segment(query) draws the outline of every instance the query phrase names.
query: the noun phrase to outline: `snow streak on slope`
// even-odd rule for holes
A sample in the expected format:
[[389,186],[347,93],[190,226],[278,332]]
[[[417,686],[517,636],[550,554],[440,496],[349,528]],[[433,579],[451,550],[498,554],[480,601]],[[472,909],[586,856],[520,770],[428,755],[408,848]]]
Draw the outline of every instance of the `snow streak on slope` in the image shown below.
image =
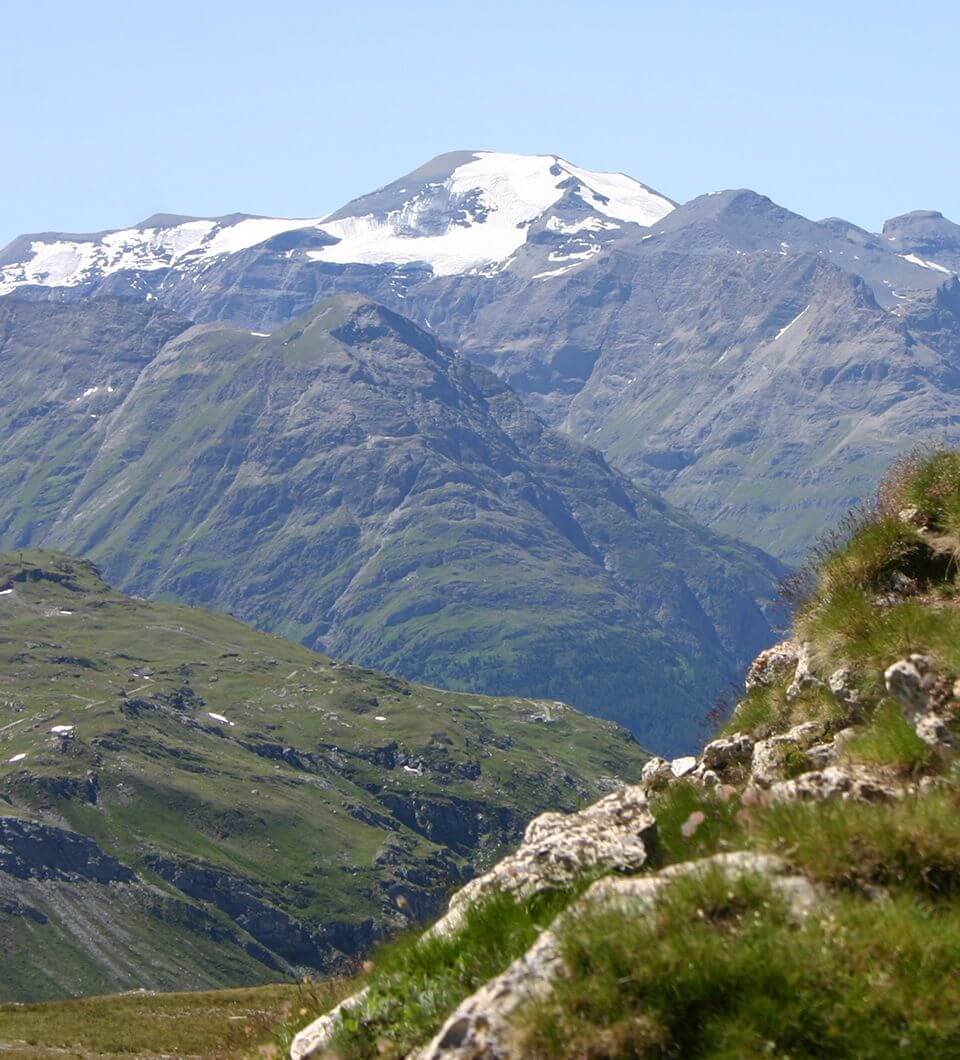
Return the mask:
[[107,233],[99,238],[36,240],[31,243],[29,258],[0,269],[0,295],[27,284],[46,286],[75,286],[95,278],[124,270],[147,271],[198,263],[215,256],[248,248],[283,232],[315,225],[317,220],[247,218],[231,224],[225,224],[210,220],[194,220],[171,226],[134,228]]
[[251,248],[279,234],[301,230],[326,232],[339,242],[307,253],[307,259],[335,263],[391,264],[426,263],[439,275],[450,275],[504,264],[526,240],[529,227],[569,192],[595,213],[591,215],[600,227],[618,227],[617,222],[653,225],[673,209],[673,204],[628,176],[612,173],[595,173],[572,165],[557,157],[475,152],[469,160],[432,179],[398,191],[393,201],[377,212],[351,215],[340,210],[337,220],[250,218],[223,221],[197,220],[111,232],[98,237],[46,237],[33,240],[24,258],[0,268],[0,295],[23,285],[74,286],[117,272],[199,268],[213,258]]

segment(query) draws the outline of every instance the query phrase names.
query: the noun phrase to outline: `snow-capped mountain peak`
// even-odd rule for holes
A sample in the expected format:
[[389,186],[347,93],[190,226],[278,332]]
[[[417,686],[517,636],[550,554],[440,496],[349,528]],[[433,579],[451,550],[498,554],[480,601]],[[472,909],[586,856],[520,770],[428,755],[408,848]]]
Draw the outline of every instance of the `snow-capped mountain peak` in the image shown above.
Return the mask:
[[673,209],[675,204],[630,177],[617,173],[592,172],[575,166],[556,155],[523,155],[481,151],[446,154],[386,187],[353,202],[326,219],[321,228],[340,241],[308,253],[313,260],[374,264],[427,262],[438,276],[472,271],[507,261],[526,240],[529,226],[557,205],[568,191],[585,208],[617,222],[653,225]]
[[74,287],[117,273],[165,270],[198,271],[213,259],[252,248],[289,233],[291,243],[309,260],[334,264],[403,265],[422,262],[440,276],[496,268],[509,260],[526,240],[530,226],[563,202],[609,226],[626,224],[654,225],[675,207],[671,201],[624,174],[586,171],[554,155],[524,155],[481,151],[444,154],[390,185],[355,200],[326,218],[284,219],[238,215],[216,219],[156,217],[131,228],[88,235],[49,234],[21,237],[0,253],[0,295],[26,285]]

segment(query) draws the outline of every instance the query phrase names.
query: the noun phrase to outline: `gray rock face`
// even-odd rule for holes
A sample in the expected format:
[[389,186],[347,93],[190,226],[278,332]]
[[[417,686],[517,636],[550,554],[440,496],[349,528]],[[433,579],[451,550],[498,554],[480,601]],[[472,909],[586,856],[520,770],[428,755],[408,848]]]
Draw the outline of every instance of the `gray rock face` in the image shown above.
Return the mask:
[[789,673],[795,673],[800,654],[800,646],[793,641],[787,640],[772,646],[761,652],[751,664],[746,675],[745,685],[748,692],[754,689],[769,686]]
[[757,741],[752,749],[749,780],[751,784],[764,788],[784,779],[784,768],[790,756],[800,752],[805,752],[824,732],[824,725],[819,722],[806,722],[767,739]]
[[525,897],[543,890],[567,886],[591,871],[637,872],[645,865],[656,836],[656,825],[648,807],[646,793],[641,786],[623,788],[576,814],[545,813],[536,818],[528,826],[519,850],[501,861],[489,872],[471,881],[452,897],[448,911],[430,930],[442,934],[455,931],[469,908],[491,892],[512,893]]
[[878,775],[865,768],[851,765],[847,767],[833,766],[802,774],[794,779],[778,781],[770,785],[767,795],[771,802],[818,801],[836,798],[847,800],[874,802],[891,800],[904,794],[903,788],[890,783]]
[[788,702],[795,700],[803,693],[819,687],[823,684],[815,672],[811,647],[809,643],[805,642],[799,646],[796,669],[792,680],[786,691],[786,698]]
[[933,659],[926,655],[914,654],[891,665],[883,674],[887,690],[904,708],[911,720],[929,707],[930,695],[938,676]]
[[766,643],[783,614],[776,587],[782,568],[768,557],[702,530],[647,489],[635,487],[594,452],[543,425],[497,377],[453,354],[408,320],[357,296],[332,299],[270,337],[213,324],[195,327],[150,304],[95,299],[81,304],[41,304],[12,297],[0,300],[0,385],[10,398],[0,409],[1,545],[55,544],[98,560],[114,583],[144,595],[164,593],[217,608],[350,660],[443,686],[550,697],[622,721],[646,742],[672,754],[689,748],[713,699]]
[[954,272],[960,271],[960,226],[947,219],[940,212],[919,210],[890,219],[884,223],[882,233],[886,241],[899,253],[913,255],[926,262],[929,266],[937,264]]

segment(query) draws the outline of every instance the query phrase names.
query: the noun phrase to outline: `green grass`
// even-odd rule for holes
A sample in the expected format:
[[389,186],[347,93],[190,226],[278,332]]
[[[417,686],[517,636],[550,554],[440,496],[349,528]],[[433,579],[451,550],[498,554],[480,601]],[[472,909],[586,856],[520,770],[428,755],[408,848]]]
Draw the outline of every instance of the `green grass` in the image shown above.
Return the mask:
[[882,1058],[893,1056],[956,1056],[960,1032],[960,979],[956,974],[960,937],[960,910],[937,910],[909,896],[871,904],[854,899],[837,900],[829,914],[796,925],[763,882],[744,877],[733,884],[719,875],[678,882],[664,891],[651,916],[626,917],[608,908],[592,907],[563,927],[562,947],[571,975],[560,980],[551,997],[526,1012],[518,1032],[518,1054],[533,1060],[672,1057],[742,1060],[755,1057]]
[[527,950],[537,936],[572,899],[571,892],[551,892],[520,901],[507,894],[493,895],[470,910],[461,929],[449,937],[409,938],[381,950],[375,955],[369,981],[370,993],[362,1008],[346,1015],[343,1026],[330,1047],[333,1054],[357,1060],[379,1057],[400,1058],[430,1038],[457,1004]]
[[[531,817],[545,809],[575,809],[606,791],[611,776],[636,781],[647,754],[620,729],[549,702],[476,696],[414,685],[360,667],[345,665],[217,614],[178,605],[130,599],[112,591],[89,565],[49,551],[0,556],[0,588],[14,587],[0,598],[0,791],[2,812],[35,817],[89,836],[166,895],[191,905],[191,898],[154,874],[146,858],[151,852],[232,874],[311,931],[392,932],[433,913],[470,865],[481,869],[495,860]],[[0,961],[0,999],[32,1000],[115,989],[236,986],[275,977],[236,941],[217,943],[222,960],[184,923],[171,932],[154,920],[164,950],[180,955],[167,965],[148,960],[151,917],[115,901],[119,919],[108,923],[112,941],[124,955],[123,972],[98,970],[76,946],[56,899],[38,893],[35,903],[48,918],[46,925],[7,918],[0,929],[0,941],[18,961]],[[62,749],[48,730],[58,724],[74,725],[75,738]],[[84,795],[88,773],[100,786],[95,805]],[[236,928],[215,910],[221,928]]]
[[857,889],[869,885],[886,887],[932,899],[960,899],[960,793],[953,787],[887,805],[833,801],[817,803],[779,804],[751,811],[748,828],[751,844],[780,855],[814,879],[840,889]]
[[932,748],[919,738],[914,729],[907,721],[899,704],[885,698],[875,711],[869,722],[860,733],[851,739],[844,747],[844,755],[851,760],[873,766],[890,767],[900,774],[921,774],[935,764],[936,756]]
[[949,451],[940,451],[909,465],[903,479],[899,499],[901,507],[915,506],[925,515],[931,524],[942,532],[960,537],[960,453]]
[[[715,793],[680,780],[652,799],[651,809],[657,821],[657,846],[654,857],[655,865],[672,864],[742,846],[743,830],[736,818],[740,799],[734,798],[725,801]],[[683,827],[695,813],[702,813],[704,817],[702,822],[690,836],[683,835]]]
[[83,1057],[199,1056],[220,1059],[280,1054],[276,1042],[287,1035],[289,1026],[301,1024],[309,1011],[334,1004],[349,987],[347,982],[300,985],[286,984],[247,989],[159,994],[143,993],[104,996],[42,1004],[0,1005],[0,1049],[5,1057],[21,1058],[60,1055]]

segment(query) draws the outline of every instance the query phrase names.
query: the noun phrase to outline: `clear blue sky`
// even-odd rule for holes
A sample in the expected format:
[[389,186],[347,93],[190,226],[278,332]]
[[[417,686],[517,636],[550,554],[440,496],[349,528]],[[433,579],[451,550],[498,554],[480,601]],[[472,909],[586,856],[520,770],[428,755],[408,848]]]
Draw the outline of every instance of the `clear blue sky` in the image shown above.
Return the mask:
[[749,186],[814,219],[836,214],[875,229],[886,217],[915,208],[936,208],[960,222],[960,75],[960,15],[956,2],[675,0],[671,3],[566,0],[350,2],[167,0],[163,3],[0,0],[0,246],[22,231],[86,231],[126,225],[158,210],[205,215],[239,211],[295,216],[319,215],[447,150],[478,147],[561,155],[587,168],[623,170],[679,201],[722,187]]

